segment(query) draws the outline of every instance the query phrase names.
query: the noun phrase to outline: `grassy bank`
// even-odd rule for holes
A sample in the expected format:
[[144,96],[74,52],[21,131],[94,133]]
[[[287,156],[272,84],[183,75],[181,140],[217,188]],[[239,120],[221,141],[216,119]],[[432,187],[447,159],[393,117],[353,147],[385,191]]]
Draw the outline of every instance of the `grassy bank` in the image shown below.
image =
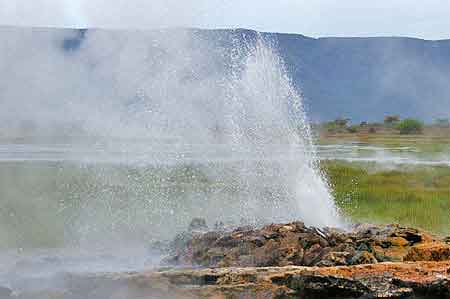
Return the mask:
[[395,169],[384,169],[379,165],[372,163],[353,163],[337,161],[323,161],[322,166],[324,171],[328,176],[330,184],[332,185],[337,204],[343,213],[354,221],[361,222],[386,223],[399,223],[423,228],[433,232],[446,235],[450,234],[450,167],[440,166],[427,167],[409,166],[400,166]]

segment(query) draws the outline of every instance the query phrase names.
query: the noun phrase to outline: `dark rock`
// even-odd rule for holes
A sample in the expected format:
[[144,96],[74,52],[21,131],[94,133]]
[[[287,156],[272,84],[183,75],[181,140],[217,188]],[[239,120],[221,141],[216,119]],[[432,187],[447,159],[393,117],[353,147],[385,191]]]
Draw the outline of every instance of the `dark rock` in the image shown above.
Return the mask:
[[300,245],[305,249],[307,249],[317,244],[320,244],[321,237],[317,235],[315,235],[311,233],[302,233],[304,234],[300,234]]
[[305,251],[302,264],[306,266],[312,266],[319,262],[322,254],[322,248],[319,244],[315,244],[313,245]]
[[370,252],[366,251],[362,251],[355,254],[350,260],[350,265],[369,264],[374,264],[378,262],[376,258]]
[[[382,226],[364,225],[356,226],[353,231],[345,232],[333,229],[325,229],[307,228],[300,221],[286,224],[271,224],[258,229],[243,227],[230,231],[180,234],[173,243],[172,258],[166,259],[177,265],[200,265],[210,267],[225,267],[256,266],[260,267],[275,266],[320,266],[325,267],[383,262],[396,262],[406,260],[416,261],[425,260],[434,261],[450,259],[450,245],[419,230],[395,225]],[[199,224],[203,227],[203,221],[195,220]],[[429,245],[433,244],[433,249],[425,249]]]
[[317,266],[326,267],[339,266],[343,266],[348,265],[350,260],[351,260],[351,253],[347,252],[330,252],[320,258],[322,259],[315,265]]
[[304,275],[295,275],[290,283],[290,287],[298,292],[303,294],[307,298],[357,298],[371,291],[365,285],[357,281],[354,281],[350,279],[330,276]]
[[450,245],[446,244],[438,243],[432,243],[430,244],[425,244],[418,246],[413,247],[409,250],[407,255],[405,256],[404,261],[445,261],[450,259]]
[[[300,298],[304,299],[337,298],[343,299],[358,298],[362,299],[377,298],[449,298],[450,282],[446,275],[450,262],[433,262],[397,263],[335,267],[284,267],[262,268],[233,268],[174,271],[152,275],[142,275],[151,283],[157,283],[158,279],[170,280],[174,289],[181,287],[184,292],[194,291],[198,298],[222,298],[226,299],[243,298],[289,299]],[[205,280],[210,282],[206,285]]]
[[[282,299],[359,298],[450,298],[450,245],[421,231],[394,225],[386,226],[360,226],[349,232],[334,231],[329,229],[319,230],[306,227],[300,223],[272,224],[259,229],[241,228],[231,231],[201,233],[195,232],[180,234],[172,244],[173,248],[170,259],[174,264],[194,266],[191,270],[185,268],[161,269],[151,273],[79,274],[71,274],[63,279],[67,290],[59,292],[45,290],[25,297],[12,296],[10,290],[6,289],[5,298],[21,298],[25,299],[52,298],[77,299],[92,298],[153,298],[157,299],[176,298],[202,299],[207,298],[227,299],[248,298]],[[400,262],[382,263],[396,260]]]

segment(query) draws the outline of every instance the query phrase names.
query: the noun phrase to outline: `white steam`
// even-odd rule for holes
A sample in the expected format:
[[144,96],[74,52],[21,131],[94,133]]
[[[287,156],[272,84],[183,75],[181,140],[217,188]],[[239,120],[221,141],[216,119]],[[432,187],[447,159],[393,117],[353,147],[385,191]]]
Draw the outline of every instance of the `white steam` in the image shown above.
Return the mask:
[[[84,180],[91,180],[89,189],[69,189],[81,202],[60,199],[64,211],[77,210],[69,216],[70,237],[91,242],[110,231],[112,240],[124,236],[137,239],[151,226],[150,239],[170,235],[183,228],[194,217],[204,217],[211,223],[222,220],[237,223],[243,219],[252,223],[300,219],[317,226],[338,224],[332,200],[326,185],[317,170],[315,153],[301,99],[291,83],[282,61],[270,43],[253,32],[237,31],[218,37],[216,32],[184,30],[140,31],[96,31],[4,29],[0,35],[3,59],[0,66],[8,76],[1,83],[0,95],[4,109],[0,111],[0,131],[7,137],[22,136],[56,141],[89,137],[95,140],[112,140],[113,145],[101,149],[102,155],[80,154],[72,158],[94,162],[111,152],[108,161],[116,163],[198,167],[201,174],[209,180],[208,184],[185,189],[169,185],[184,182],[166,182],[168,174],[160,174],[158,180],[163,187],[148,186],[145,175],[136,177],[137,184],[121,181],[126,173],[101,167],[93,177],[84,175]],[[72,141],[71,148],[77,148],[82,141]],[[138,139],[144,143],[138,146],[133,143]],[[120,159],[113,155],[121,152]]]

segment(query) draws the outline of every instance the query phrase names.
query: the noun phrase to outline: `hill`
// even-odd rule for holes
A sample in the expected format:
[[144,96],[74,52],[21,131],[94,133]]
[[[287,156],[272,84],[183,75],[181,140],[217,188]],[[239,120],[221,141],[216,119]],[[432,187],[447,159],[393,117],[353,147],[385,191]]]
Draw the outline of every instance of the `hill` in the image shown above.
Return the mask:
[[[192,33],[200,40],[191,44],[192,49],[203,48],[192,55],[205,56],[202,63],[188,76],[190,80],[198,76],[206,78],[224,65],[223,60],[228,60],[232,47],[248,45],[259,34],[271,42],[283,59],[294,85],[303,93],[310,118],[316,121],[347,117],[356,122],[364,120],[373,121],[382,119],[386,114],[398,114],[403,117],[417,117],[429,122],[436,118],[450,118],[450,40],[430,41],[417,39],[396,37],[366,38],[314,38],[293,34],[261,33],[245,29],[229,30],[173,29],[168,30],[132,31],[86,29],[80,30],[65,29],[0,27],[0,68],[2,75],[0,86],[0,98],[4,104],[0,113],[0,125],[21,122],[21,127],[32,127],[43,119],[50,119],[55,124],[69,119],[65,113],[68,108],[80,115],[86,115],[90,105],[81,105],[77,102],[99,99],[109,102],[100,113],[108,113],[113,110],[115,98],[125,99],[127,109],[141,111],[137,87],[146,84],[143,64],[145,57],[135,56],[145,53],[153,59],[148,69],[161,67],[163,62],[174,58],[160,50],[170,48],[169,54],[177,53],[170,40],[183,38],[184,33]],[[155,40],[164,45],[147,53],[146,46],[155,44]],[[76,117],[71,117],[68,130],[78,126]],[[119,81],[125,83],[123,89],[113,85]],[[49,116],[49,107],[59,117]],[[93,113],[91,122],[98,121]],[[70,107],[60,105],[64,100]],[[208,41],[208,47],[204,47],[203,41]],[[134,91],[134,98],[127,95]],[[36,115],[40,115],[40,119],[32,119]],[[187,63],[184,59],[180,64]]]
[[[312,38],[301,35],[293,34],[261,33],[274,40],[279,52],[284,59],[293,81],[297,87],[301,89],[306,99],[306,104],[312,119],[319,120],[327,120],[339,117],[348,117],[355,121],[369,120],[376,121],[389,114],[397,114],[403,117],[415,117],[430,121],[440,117],[446,118],[450,117],[450,40],[433,41],[402,37],[344,38]],[[240,30],[233,33],[236,39],[256,33],[246,30]],[[212,34],[219,38],[230,33],[225,31],[217,31]]]

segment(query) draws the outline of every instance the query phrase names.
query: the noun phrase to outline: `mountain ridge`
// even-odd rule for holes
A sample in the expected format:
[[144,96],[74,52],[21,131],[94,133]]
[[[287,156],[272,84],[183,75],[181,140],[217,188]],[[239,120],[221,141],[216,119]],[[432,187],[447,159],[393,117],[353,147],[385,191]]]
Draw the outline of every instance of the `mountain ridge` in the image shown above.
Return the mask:
[[[428,40],[410,37],[325,37],[313,38],[301,34],[260,32],[261,36],[271,40],[285,63],[286,68],[294,85],[304,94],[306,110],[313,121],[323,121],[341,117],[351,118],[354,122],[382,120],[386,115],[398,114],[402,117],[415,117],[430,122],[437,118],[450,118],[450,39]],[[129,32],[140,34],[150,30],[114,29],[60,29],[49,27],[38,27],[32,28],[22,27],[0,26],[0,35],[7,33],[12,36],[17,32],[38,31],[42,33],[57,32],[65,36],[63,46],[66,51],[77,51],[90,31],[105,31],[114,35]],[[232,46],[232,41],[256,37],[257,31],[242,28],[232,29],[166,28],[158,31],[175,30],[185,30],[194,32],[202,37],[226,47]]]

